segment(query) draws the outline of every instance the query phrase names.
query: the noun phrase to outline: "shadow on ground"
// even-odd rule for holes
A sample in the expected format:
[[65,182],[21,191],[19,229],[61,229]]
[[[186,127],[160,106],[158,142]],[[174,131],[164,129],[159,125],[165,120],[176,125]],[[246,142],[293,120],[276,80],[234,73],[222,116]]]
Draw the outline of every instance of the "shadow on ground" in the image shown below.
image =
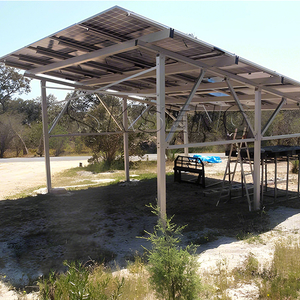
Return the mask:
[[[148,203],[156,204],[156,178],[122,186],[118,184],[78,191],[73,191],[67,194],[59,195],[41,195],[24,199],[0,201],[0,273],[17,288],[31,283],[39,276],[48,274],[50,270],[63,271],[63,261],[81,261],[85,262],[91,259],[96,261],[109,263],[115,261],[121,266],[126,266],[126,261],[132,260],[136,252],[142,253],[143,249],[140,245],[149,246],[146,240],[136,238],[144,235],[144,230],[151,231],[156,222],[156,218],[146,206]],[[167,176],[167,212],[169,216],[174,215],[174,222],[181,225],[187,224],[184,241],[199,244],[203,244],[214,241],[219,236],[226,236],[227,240],[223,238],[222,243],[230,243],[235,239],[249,233],[255,234],[264,232],[270,229],[268,210],[277,206],[272,199],[265,199],[263,212],[248,212],[248,203],[245,199],[221,203],[216,207],[217,195],[212,193],[204,195],[205,189],[193,184],[173,182],[173,176]],[[286,207],[299,208],[298,199],[283,202]],[[214,183],[212,178],[207,184]],[[208,243],[205,249],[210,248]]]

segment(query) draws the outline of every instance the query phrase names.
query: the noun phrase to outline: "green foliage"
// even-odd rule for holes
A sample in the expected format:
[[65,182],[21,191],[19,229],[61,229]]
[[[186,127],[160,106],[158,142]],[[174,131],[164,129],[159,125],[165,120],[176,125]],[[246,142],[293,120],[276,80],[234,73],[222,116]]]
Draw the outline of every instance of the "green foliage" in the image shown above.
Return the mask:
[[[184,249],[179,246],[181,233],[185,226],[178,226],[172,223],[172,218],[166,218],[164,220],[160,218],[152,233],[146,232],[149,236],[144,238],[148,240],[152,243],[152,249],[146,249],[148,254],[148,269],[150,276],[150,282],[155,290],[158,297],[169,300],[182,299],[192,300],[197,299],[201,288],[200,279],[197,273],[199,265],[195,256],[196,247],[193,245],[189,245]],[[155,214],[159,215],[159,209],[152,206],[150,206]]]
[[103,266],[98,266],[97,268],[91,269],[80,264],[72,263],[71,264],[65,263],[68,268],[67,272],[59,275],[52,272],[47,279],[41,279],[38,283],[40,290],[40,300],[54,300],[58,299],[73,300],[112,300],[117,299],[120,295],[125,282],[124,278],[113,277],[111,273],[105,271]]
[[4,64],[0,63],[0,114],[8,111],[9,103],[9,102],[14,94],[22,94],[23,92],[27,93],[30,92],[30,84],[29,86],[30,80],[26,78],[21,74],[11,67],[6,67]]
[[124,160],[121,158],[111,162],[105,161],[96,161],[87,165],[86,170],[95,173],[99,173],[108,171],[113,170],[124,170]]
[[[57,156],[58,156],[63,153],[67,142],[67,138],[63,137],[60,137],[56,138],[50,138],[49,143],[49,147],[54,150],[54,155]],[[65,128],[60,125],[56,125],[55,129],[53,130],[52,134],[65,134],[69,133],[65,130]]]
[[299,160],[294,160],[296,161],[292,161],[292,167],[291,172],[295,174],[298,174],[299,170]]

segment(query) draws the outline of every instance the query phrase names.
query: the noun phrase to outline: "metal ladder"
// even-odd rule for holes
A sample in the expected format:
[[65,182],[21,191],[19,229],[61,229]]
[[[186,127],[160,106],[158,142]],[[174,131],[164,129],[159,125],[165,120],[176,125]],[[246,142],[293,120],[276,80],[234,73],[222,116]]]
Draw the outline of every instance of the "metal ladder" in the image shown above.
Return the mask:
[[[249,209],[249,211],[252,211],[252,202],[250,198],[249,187],[247,183],[246,177],[250,175],[253,183],[253,167],[250,156],[248,147],[247,142],[242,142],[236,143],[231,144],[226,167],[223,179],[221,188],[220,189],[219,198],[216,205],[220,203],[221,199],[229,196],[231,200],[231,194],[233,186],[233,182],[237,167],[238,164],[240,164],[241,172],[242,196],[243,196],[243,189],[245,188]],[[237,137],[237,128],[235,131],[233,136],[233,140],[238,139],[243,139],[246,135],[246,128],[244,128],[242,136]],[[232,155],[234,148],[236,145],[237,155],[236,160],[232,160]],[[250,168],[250,173],[245,173],[244,167],[244,163],[249,164]],[[229,181],[229,187],[225,187],[226,178],[228,175]],[[231,173],[230,166],[232,162],[235,162],[234,168]],[[245,149],[246,155],[244,158],[241,153]]]

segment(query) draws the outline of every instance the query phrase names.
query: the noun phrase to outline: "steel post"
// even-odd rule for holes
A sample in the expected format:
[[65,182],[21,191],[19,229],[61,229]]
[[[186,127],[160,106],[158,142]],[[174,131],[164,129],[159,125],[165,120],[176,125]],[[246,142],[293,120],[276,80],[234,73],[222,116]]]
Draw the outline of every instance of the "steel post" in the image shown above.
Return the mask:
[[300,187],[300,154],[298,154],[298,174],[297,189],[297,195],[299,199]]
[[[184,128],[183,132],[184,138],[184,144],[188,144],[188,117],[187,112],[183,117],[183,122]],[[184,150],[184,155],[188,156],[189,152],[189,148],[187,147],[185,147]]]
[[275,172],[274,177],[275,175],[274,184],[274,198],[276,202],[277,198],[277,154],[275,154]]
[[127,104],[127,100],[125,97],[123,100],[123,123],[124,131],[123,135],[124,151],[124,161],[125,175],[125,179],[126,181],[130,181],[129,168],[129,156],[128,137],[128,121]]
[[42,114],[43,132],[44,150],[45,162],[46,174],[47,188],[47,192],[50,193],[51,191],[51,175],[50,164],[49,143],[48,122],[47,108],[46,87],[46,81],[41,81],[41,94],[42,102],[41,100],[42,108]]
[[156,75],[157,106],[157,196],[158,206],[160,210],[160,218],[165,219],[166,217],[166,174],[165,165],[166,167],[165,156],[166,145],[165,136],[165,57],[163,54],[159,54],[156,58],[156,64],[157,68]]
[[254,180],[254,194],[253,205],[254,210],[259,210],[260,208],[260,190],[261,186],[260,173],[261,149],[261,136],[262,138],[261,131],[261,88],[257,88],[255,91],[255,122],[254,139],[255,137],[254,146]]

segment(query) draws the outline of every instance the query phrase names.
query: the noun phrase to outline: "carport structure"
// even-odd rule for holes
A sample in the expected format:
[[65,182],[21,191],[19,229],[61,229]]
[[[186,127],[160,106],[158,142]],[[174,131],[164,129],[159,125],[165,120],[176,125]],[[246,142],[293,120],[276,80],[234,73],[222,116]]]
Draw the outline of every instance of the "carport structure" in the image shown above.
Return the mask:
[[[254,142],[254,193],[253,210],[260,210],[260,178],[261,142],[267,140],[300,137],[300,133],[296,133],[277,136],[265,136],[266,131],[280,110],[287,109],[299,109],[300,95],[300,83],[202,41],[196,38],[155,22],[125,9],[116,6],[49,36],[1,58],[0,61],[9,66],[25,70],[25,76],[40,80],[42,98],[45,156],[48,192],[51,192],[51,183],[49,149],[49,137],[56,136],[50,134],[72,99],[66,101],[65,107],[48,130],[46,95],[47,84],[58,83],[86,93],[112,94],[123,99],[124,116],[120,129],[124,136],[124,148],[126,179],[129,180],[128,134],[134,126],[129,126],[126,114],[127,98],[146,104],[146,110],[154,106],[157,112],[157,197],[162,216],[166,211],[166,186],[165,153],[166,149],[184,148],[186,154],[189,147],[196,147],[231,144],[242,140],[226,140],[201,143],[189,143],[186,127],[183,145],[170,145],[173,135],[179,127],[185,126],[188,112],[222,110],[229,109],[241,112],[249,128],[251,137],[242,141]],[[167,132],[165,126],[165,116],[170,109],[178,111],[171,129]],[[274,112],[262,129],[261,110],[269,110]],[[249,121],[245,109],[254,111],[255,115],[254,125]],[[94,134],[113,134],[108,131]],[[74,133],[75,136],[83,133]]]

